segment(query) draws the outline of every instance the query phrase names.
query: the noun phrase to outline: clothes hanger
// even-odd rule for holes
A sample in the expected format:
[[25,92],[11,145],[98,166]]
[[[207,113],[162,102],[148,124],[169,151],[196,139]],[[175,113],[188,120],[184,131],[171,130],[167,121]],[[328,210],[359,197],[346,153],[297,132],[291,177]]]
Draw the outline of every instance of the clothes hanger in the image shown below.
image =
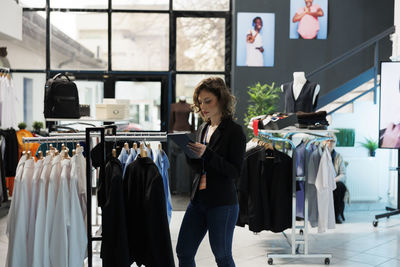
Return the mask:
[[130,154],[130,150],[129,145],[126,141],[124,144],[124,148],[128,154]]
[[38,153],[38,159],[42,160],[43,158],[43,153],[44,152],[40,151]]
[[142,142],[140,145],[140,156],[143,157],[147,157],[147,152],[144,147],[144,145]]

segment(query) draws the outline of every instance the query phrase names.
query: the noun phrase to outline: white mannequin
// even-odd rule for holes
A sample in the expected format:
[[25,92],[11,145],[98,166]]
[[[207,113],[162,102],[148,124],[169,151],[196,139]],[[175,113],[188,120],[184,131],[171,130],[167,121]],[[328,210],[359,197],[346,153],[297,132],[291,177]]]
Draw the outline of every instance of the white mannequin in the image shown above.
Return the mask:
[[[294,99],[297,100],[297,99],[300,94],[303,87],[307,80],[305,77],[305,73],[303,72],[294,72],[293,75],[293,91]],[[320,86],[318,83],[315,88],[314,94],[313,97],[313,103],[314,105],[317,96],[318,96],[320,90]],[[283,85],[281,85],[281,89],[283,93]]]
[[186,97],[184,96],[180,96],[179,99],[181,101],[186,102]]

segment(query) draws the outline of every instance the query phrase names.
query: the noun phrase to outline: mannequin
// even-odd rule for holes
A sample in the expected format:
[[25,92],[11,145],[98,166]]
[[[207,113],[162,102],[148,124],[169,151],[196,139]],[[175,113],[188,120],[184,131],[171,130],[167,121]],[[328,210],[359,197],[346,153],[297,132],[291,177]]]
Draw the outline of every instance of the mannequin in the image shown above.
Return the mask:
[[[194,115],[190,113],[192,113],[191,105],[187,103],[186,102],[186,97],[184,96],[180,96],[178,102],[176,103],[171,104],[170,112],[169,127],[169,132],[193,132],[194,130]],[[191,123],[189,123],[189,117],[191,114]]]
[[[295,112],[299,111],[310,112],[314,112],[317,104],[317,100],[320,89],[320,84],[313,83],[307,80],[304,72],[293,72],[293,82],[284,84],[281,85],[281,89],[284,94],[285,100],[285,112]],[[308,82],[311,87],[311,90],[313,90],[312,94],[309,93],[299,101],[310,101],[311,99],[303,99],[306,98],[310,98],[312,95],[311,107],[304,107],[304,103],[302,109],[306,110],[301,110],[297,105],[293,106],[288,100],[292,97],[291,96],[290,92],[285,92],[285,88],[292,89],[292,93],[295,103],[298,100],[301,93],[307,82]]]

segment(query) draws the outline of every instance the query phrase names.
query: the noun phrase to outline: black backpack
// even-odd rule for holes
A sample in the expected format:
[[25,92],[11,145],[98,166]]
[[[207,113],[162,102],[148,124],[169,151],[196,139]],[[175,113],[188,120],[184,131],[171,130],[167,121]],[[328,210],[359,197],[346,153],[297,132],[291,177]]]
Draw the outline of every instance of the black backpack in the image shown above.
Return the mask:
[[[45,86],[44,109],[44,118],[80,118],[79,105],[79,99],[78,90],[76,84],[73,82],[64,74],[59,73],[52,78],[47,81]],[[66,79],[61,78],[63,75]]]

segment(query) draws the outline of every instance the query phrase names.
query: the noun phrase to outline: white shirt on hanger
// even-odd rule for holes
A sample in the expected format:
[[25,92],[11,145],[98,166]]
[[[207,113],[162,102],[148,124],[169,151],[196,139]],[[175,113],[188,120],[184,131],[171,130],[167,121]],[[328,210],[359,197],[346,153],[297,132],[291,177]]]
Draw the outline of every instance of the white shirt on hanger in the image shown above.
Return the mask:
[[[85,166],[83,166],[82,161],[84,164],[84,158],[82,154],[83,149],[82,147],[77,149],[77,153],[72,159],[72,163],[70,185],[70,215],[69,219],[70,223],[70,230],[68,234],[69,266],[73,267],[76,266],[82,266],[86,255],[87,241],[88,243],[87,237],[86,224],[84,219],[87,217],[82,215],[82,206],[80,202],[82,199],[82,188],[79,188],[79,181],[86,180],[86,175],[84,175]],[[77,170],[72,176],[72,169]],[[86,203],[85,201],[85,213],[86,216]],[[85,191],[86,189],[86,182],[85,184]],[[84,194],[86,197],[86,190]]]
[[319,166],[315,184],[317,190],[318,210],[318,232],[321,233],[325,232],[328,229],[335,229],[335,216],[334,212],[333,191],[336,187],[335,179],[336,175],[329,150],[330,149],[325,148],[323,152]]
[[13,197],[8,215],[8,220],[6,229],[6,233],[9,239],[6,263],[5,267],[13,266],[13,252],[15,248],[15,237],[17,229],[17,216],[18,208],[19,202],[18,204],[20,194],[19,189],[20,191],[20,184],[23,172],[23,167],[26,160],[26,156],[24,154],[20,159],[17,166],[15,179],[14,180]]
[[1,105],[1,127],[5,129],[11,127],[16,128],[17,126],[16,109],[19,105],[19,100],[16,95],[12,80],[11,80],[6,77],[2,77],[0,80],[0,89],[1,95],[0,93]]
[[22,168],[22,177],[20,179],[19,189],[17,195],[16,194],[17,201],[15,221],[15,227],[14,244],[8,252],[9,256],[8,267],[29,267],[30,265],[28,262],[28,245],[27,247],[28,239],[29,219],[30,197],[32,179],[35,165],[35,161],[32,157],[31,159],[26,160]]
[[86,225],[87,208],[86,206],[87,204],[87,194],[86,190],[87,186],[86,181],[86,162],[85,158],[82,153],[83,153],[83,147],[79,147],[77,148],[76,149],[76,155],[72,157],[71,178],[74,177],[77,181],[77,187],[80,205],[81,206],[82,214]]
[[39,189],[40,183],[40,176],[42,171],[43,165],[43,159],[38,159],[35,165],[32,181],[31,192],[30,210],[29,217],[28,243],[28,260],[29,266],[32,266],[33,262],[34,245],[35,235],[35,230],[36,220],[38,205],[39,192],[40,188]]
[[68,233],[70,225],[70,220],[69,216],[70,210],[70,202],[69,200],[70,196],[68,182],[70,174],[71,167],[71,163],[70,159],[62,159],[61,164],[61,170],[59,189],[57,194],[57,198],[54,213],[54,217],[52,230],[50,240],[50,258],[51,266],[64,267],[69,267],[68,258]]
[[52,230],[55,211],[55,207],[57,199],[57,195],[58,191],[61,172],[61,160],[63,156],[64,152],[62,151],[61,153],[53,158],[51,165],[51,170],[49,182],[48,187],[47,197],[46,214],[46,219],[44,237],[44,245],[43,249],[44,253],[44,267],[48,267],[52,266],[50,263],[50,243]]
[[48,154],[43,161],[43,168],[40,176],[39,185],[39,194],[37,216],[35,227],[35,236],[33,250],[34,250],[33,257],[33,262],[32,267],[49,267],[44,262],[44,247],[45,243],[44,238],[45,238],[46,220],[46,206],[47,194],[46,185],[49,180],[51,169],[51,164],[53,156]]

